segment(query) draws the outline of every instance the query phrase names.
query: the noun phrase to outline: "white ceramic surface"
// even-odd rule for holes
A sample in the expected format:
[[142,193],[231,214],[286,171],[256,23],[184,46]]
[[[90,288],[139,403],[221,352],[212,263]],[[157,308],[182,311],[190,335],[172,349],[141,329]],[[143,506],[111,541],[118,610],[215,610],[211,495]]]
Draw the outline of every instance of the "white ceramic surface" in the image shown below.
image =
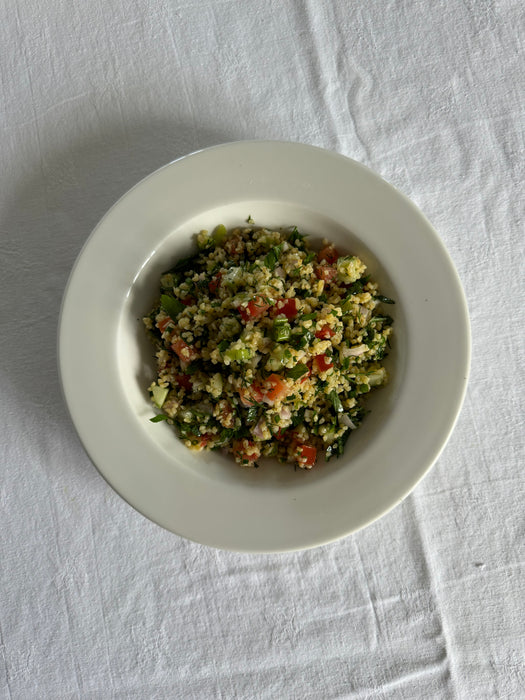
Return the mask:
[[[410,492],[436,460],[451,433],[463,400],[469,371],[470,345],[468,315],[463,292],[453,265],[439,237],[416,206],[369,169],[336,153],[297,143],[248,141],[222,145],[186,156],[153,173],[127,193],[108,212],[87,241],[75,265],[64,296],[59,333],[59,365],[66,402],[83,445],[102,475],[124,499],[147,517],[175,533],[204,544],[240,551],[280,551],[320,545],[355,531],[385,513]],[[306,472],[271,462],[256,470],[243,470],[218,453],[191,453],[177,439],[169,425],[149,422],[153,412],[146,389],[153,374],[153,352],[139,319],[148,312],[157,291],[159,274],[173,261],[191,251],[193,233],[205,227],[241,225],[249,215],[263,226],[297,225],[302,233],[333,240],[341,250],[361,255],[384,294],[397,299],[389,311],[395,319],[393,349],[387,361],[392,382],[369,398],[370,414],[348,442],[344,457]]]

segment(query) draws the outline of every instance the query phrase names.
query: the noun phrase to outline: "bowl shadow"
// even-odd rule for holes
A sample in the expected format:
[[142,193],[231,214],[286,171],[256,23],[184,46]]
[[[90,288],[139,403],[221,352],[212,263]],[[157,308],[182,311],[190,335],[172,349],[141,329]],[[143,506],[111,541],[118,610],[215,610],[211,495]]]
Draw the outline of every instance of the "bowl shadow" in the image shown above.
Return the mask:
[[62,396],[57,365],[57,333],[62,297],[73,265],[82,247],[96,224],[117,199],[145,176],[169,162],[190,152],[235,139],[235,135],[204,126],[196,132],[194,123],[156,119],[144,119],[133,124],[123,131],[121,124],[109,125],[95,135],[79,135],[60,150],[39,154],[26,168],[27,175],[14,184],[0,223],[4,241],[1,264],[5,290],[4,307],[12,309],[12,317],[6,324],[2,347],[2,374],[10,396],[30,424],[55,433],[72,434],[72,425]]

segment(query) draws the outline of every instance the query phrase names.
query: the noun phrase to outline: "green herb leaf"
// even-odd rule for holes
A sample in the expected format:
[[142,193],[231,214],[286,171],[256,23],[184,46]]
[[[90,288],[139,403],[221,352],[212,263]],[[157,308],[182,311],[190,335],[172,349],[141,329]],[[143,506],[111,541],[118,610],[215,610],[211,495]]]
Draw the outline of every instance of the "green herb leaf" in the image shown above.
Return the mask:
[[379,301],[386,304],[395,304],[395,301],[392,299],[388,297],[381,295],[374,297]]
[[150,422],[154,423],[158,423],[159,422],[169,420],[170,417],[164,414],[159,414],[150,419]]
[[305,321],[312,320],[316,319],[317,315],[315,312],[314,313],[306,314],[305,314],[300,317],[300,321]]
[[309,252],[305,257],[303,261],[304,266],[305,265],[311,262],[315,259],[316,255],[315,252]]
[[302,363],[298,363],[287,371],[286,376],[294,380],[298,379],[309,372],[308,367]]
[[180,300],[168,295],[161,295],[161,307],[168,315],[174,321],[185,307],[183,303]]
[[296,427],[304,422],[305,408],[306,407],[301,407],[292,417],[292,427]]
[[293,346],[297,349],[305,348],[311,343],[315,336],[311,331],[307,329],[303,329],[301,333],[297,334],[294,339]]
[[272,247],[266,256],[264,260],[264,265],[268,267],[272,271],[274,270],[282,250],[282,244]]
[[304,249],[304,245],[305,237],[303,234],[300,234],[296,226],[295,226],[291,232],[288,237],[288,242],[292,245],[294,245],[300,249]]

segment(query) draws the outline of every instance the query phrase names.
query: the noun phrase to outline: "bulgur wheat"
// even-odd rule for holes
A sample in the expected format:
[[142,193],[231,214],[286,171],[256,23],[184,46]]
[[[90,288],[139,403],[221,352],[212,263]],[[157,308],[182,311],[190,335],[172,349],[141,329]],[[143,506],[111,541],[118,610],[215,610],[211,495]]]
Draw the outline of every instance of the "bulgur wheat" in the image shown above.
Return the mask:
[[357,256],[343,256],[326,239],[318,252],[311,250],[306,239],[297,229],[270,230],[253,226],[228,230],[220,224],[211,234],[203,230],[196,236],[199,252],[178,262],[160,278],[160,297],[144,323],[156,347],[157,377],[149,388],[153,403],[163,412],[151,420],[167,420],[187,447],[194,450],[224,448],[242,465],[255,467],[260,456],[270,456],[309,470],[321,453],[326,459],[343,454],[345,442],[364,417],[363,396],[388,380],[383,364],[392,331],[392,317],[378,311],[378,306],[395,302],[379,294],[378,286],[365,275],[366,267]]

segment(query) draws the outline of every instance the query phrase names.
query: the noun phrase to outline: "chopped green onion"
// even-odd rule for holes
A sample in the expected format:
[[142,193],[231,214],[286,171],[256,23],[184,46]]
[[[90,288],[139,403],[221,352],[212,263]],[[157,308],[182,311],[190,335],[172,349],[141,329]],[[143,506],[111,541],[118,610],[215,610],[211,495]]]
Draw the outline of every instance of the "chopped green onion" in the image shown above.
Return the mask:
[[242,347],[244,348],[230,348],[224,353],[224,357],[237,362],[242,363],[246,362],[251,359],[252,355],[250,348]]
[[277,342],[282,342],[290,339],[291,332],[291,327],[287,320],[278,318],[274,320],[273,333],[273,339]]
[[339,396],[335,390],[331,390],[329,394],[329,397],[333,407],[337,414],[338,413],[343,412],[343,407],[340,399]]

